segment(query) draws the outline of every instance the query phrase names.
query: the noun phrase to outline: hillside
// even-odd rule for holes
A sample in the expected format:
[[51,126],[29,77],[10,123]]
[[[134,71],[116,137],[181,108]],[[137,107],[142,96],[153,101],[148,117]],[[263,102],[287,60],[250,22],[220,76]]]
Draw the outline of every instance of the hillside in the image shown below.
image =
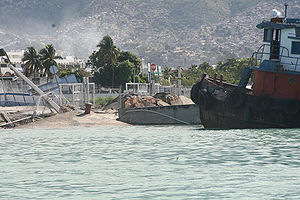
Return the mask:
[[[168,0],[129,0],[125,1],[109,0],[79,0],[75,2],[71,0],[54,0],[50,1],[42,0],[2,0],[0,4],[1,21],[0,36],[0,46],[9,50],[14,49],[23,49],[30,45],[39,48],[48,43],[53,43],[57,49],[66,54],[73,54],[79,57],[87,58],[104,35],[110,35],[114,40],[117,46],[124,50],[129,50],[144,58],[146,62],[154,62],[161,65],[176,66],[180,65],[186,67],[193,63],[197,64],[207,61],[213,64],[220,60],[232,57],[248,57],[261,43],[262,32],[254,26],[265,18],[269,18],[270,11],[274,8],[283,11],[283,0],[268,0],[264,1],[256,0]],[[300,13],[300,6],[297,0],[288,0],[289,5],[289,16],[296,17],[296,13]]]

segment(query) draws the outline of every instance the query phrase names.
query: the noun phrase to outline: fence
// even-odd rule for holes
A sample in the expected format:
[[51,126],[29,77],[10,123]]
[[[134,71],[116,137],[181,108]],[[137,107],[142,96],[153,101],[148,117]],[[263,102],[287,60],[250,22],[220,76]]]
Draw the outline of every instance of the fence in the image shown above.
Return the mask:
[[[153,85],[152,86],[152,94],[164,92],[165,93],[169,93],[172,95],[183,95],[189,97],[190,97],[190,95],[191,87],[177,87],[176,85],[166,86],[161,86],[160,84],[156,83]],[[126,88],[124,92],[125,93],[132,93],[144,95],[150,95],[151,91],[150,92],[151,84],[147,83],[126,83]]]
[[85,103],[92,101],[94,105],[95,103],[95,84],[93,83],[68,83],[66,84],[59,84],[59,93],[60,91],[59,97],[60,105],[64,104],[69,103],[75,106],[81,107],[85,105]]

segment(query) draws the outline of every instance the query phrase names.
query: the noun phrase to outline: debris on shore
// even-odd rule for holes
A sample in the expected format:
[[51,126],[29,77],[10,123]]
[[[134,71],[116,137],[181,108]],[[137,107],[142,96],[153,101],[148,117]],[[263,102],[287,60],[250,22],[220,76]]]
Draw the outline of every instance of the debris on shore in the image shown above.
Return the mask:
[[[37,121],[39,121],[49,117],[51,117],[57,114],[57,113],[51,111],[49,108],[42,106],[38,109],[35,109],[31,106],[17,106],[13,107],[1,107],[0,112],[0,128],[12,128],[16,127]],[[62,105],[61,110],[62,113],[69,112],[75,109],[71,106],[63,106]]]
[[54,113],[47,113],[39,114],[37,115],[33,113],[23,112],[19,110],[15,110],[17,111],[1,111],[0,114],[0,128],[13,128],[17,126],[29,123],[40,120],[44,118],[49,117],[54,115]]

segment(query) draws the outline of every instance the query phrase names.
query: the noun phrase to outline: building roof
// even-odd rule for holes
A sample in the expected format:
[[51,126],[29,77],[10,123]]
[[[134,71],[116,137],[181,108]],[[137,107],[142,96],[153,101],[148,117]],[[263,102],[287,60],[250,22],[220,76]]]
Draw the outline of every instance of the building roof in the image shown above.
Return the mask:
[[281,18],[272,18],[271,21],[264,21],[257,25],[256,27],[260,29],[284,29],[300,27],[300,19],[298,18],[285,18],[287,19]]

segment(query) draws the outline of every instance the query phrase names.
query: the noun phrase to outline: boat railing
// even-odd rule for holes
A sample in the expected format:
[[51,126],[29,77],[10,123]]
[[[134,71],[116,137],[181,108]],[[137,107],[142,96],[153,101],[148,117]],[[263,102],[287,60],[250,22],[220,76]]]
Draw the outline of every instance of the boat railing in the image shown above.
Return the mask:
[[289,71],[293,72],[300,71],[300,58],[296,57],[291,57],[289,51],[286,47],[280,46],[279,47],[279,55],[271,52],[271,45],[267,44],[264,44],[259,47],[258,51],[254,52],[251,57],[249,65],[253,67],[259,67],[261,63],[265,60],[269,60],[271,59],[269,58],[274,58],[270,60],[273,60],[279,61],[279,65],[281,65],[283,70]]

